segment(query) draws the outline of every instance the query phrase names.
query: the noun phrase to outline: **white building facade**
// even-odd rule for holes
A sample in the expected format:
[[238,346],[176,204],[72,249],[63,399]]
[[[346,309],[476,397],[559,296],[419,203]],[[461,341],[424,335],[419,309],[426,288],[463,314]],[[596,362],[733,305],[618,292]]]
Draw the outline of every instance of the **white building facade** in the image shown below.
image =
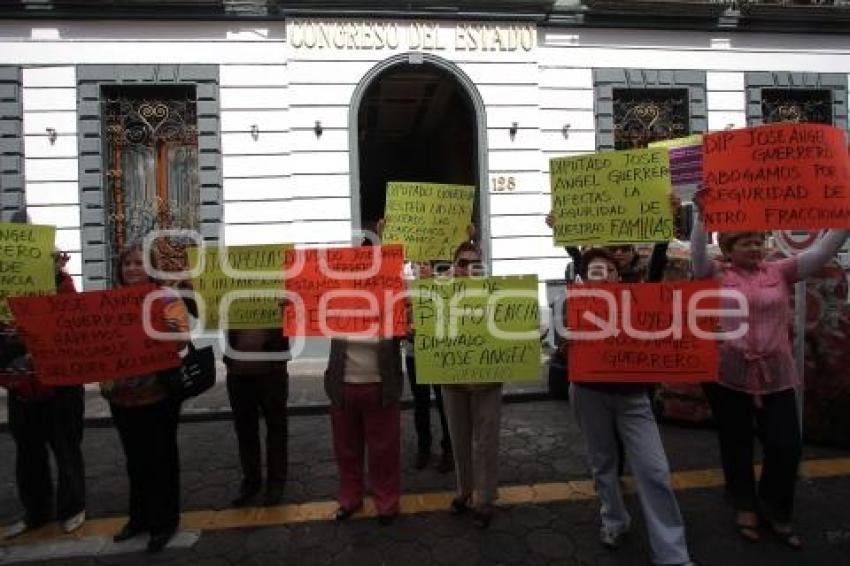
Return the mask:
[[[549,158],[615,148],[646,135],[674,137],[779,119],[768,114],[804,111],[846,129],[850,42],[844,33],[726,31],[715,22],[700,29],[598,27],[547,14],[461,14],[451,19],[422,12],[389,16],[364,10],[346,16],[309,10],[267,18],[212,20],[93,19],[12,18],[0,20],[0,144],[2,151],[2,206],[4,218],[24,205],[34,222],[58,226],[57,246],[71,253],[70,271],[86,290],[107,287],[115,236],[115,182],[128,167],[149,167],[155,160],[184,160],[183,171],[144,169],[139,178],[165,179],[172,200],[187,182],[195,192],[196,223],[205,238],[230,245],[281,242],[322,246],[350,244],[353,231],[380,217],[381,200],[367,184],[388,175],[403,176],[411,156],[395,158],[385,152],[420,132],[420,156],[434,152],[432,168],[396,180],[463,181],[478,186],[475,223],[493,274],[537,273],[542,280],[563,278],[566,251],[554,245],[544,219],[550,207]],[[161,96],[193,99],[194,108],[183,116],[195,149],[185,151],[170,141],[141,154],[116,153],[109,139],[111,102],[124,95],[142,101]],[[156,130],[158,110],[150,107],[134,110]],[[124,205],[138,188],[118,179]]]

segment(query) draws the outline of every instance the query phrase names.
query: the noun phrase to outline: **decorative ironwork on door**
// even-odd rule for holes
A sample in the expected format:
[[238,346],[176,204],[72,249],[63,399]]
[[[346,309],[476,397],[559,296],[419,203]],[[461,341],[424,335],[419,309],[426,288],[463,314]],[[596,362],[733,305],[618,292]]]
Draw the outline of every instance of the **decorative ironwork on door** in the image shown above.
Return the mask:
[[762,115],[764,123],[789,122],[803,122],[829,124],[833,124],[832,101],[832,92],[827,89],[762,89],[761,94]]
[[[126,246],[140,241],[151,231],[157,229],[184,229],[197,230],[199,226],[200,193],[198,173],[198,141],[195,90],[192,86],[130,86],[104,89],[103,110],[107,157],[107,223],[113,251],[118,252]],[[168,263],[182,263],[183,247],[179,240],[171,238],[159,243],[161,269],[169,269]]]
[[655,141],[687,136],[689,132],[689,97],[687,89],[613,89],[614,146],[618,150],[642,148]]

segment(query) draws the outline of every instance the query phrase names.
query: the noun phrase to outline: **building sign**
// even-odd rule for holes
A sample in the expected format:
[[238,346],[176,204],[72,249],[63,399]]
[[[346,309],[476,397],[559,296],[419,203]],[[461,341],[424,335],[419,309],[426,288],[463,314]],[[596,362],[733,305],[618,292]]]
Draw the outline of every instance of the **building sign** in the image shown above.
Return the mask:
[[292,20],[287,25],[287,37],[290,47],[301,50],[371,50],[432,51],[437,52],[446,50],[492,52],[529,52],[537,45],[536,28],[533,24],[517,23],[481,23],[459,22],[451,24],[413,20],[400,22],[393,21],[341,20]]

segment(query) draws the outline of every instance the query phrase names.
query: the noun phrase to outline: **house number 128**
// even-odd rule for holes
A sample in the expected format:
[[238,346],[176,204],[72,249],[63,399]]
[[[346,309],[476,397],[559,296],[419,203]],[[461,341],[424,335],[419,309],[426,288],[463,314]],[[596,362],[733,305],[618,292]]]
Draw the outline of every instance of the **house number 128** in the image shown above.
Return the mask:
[[516,187],[516,178],[513,176],[493,176],[491,179],[493,192],[515,191]]

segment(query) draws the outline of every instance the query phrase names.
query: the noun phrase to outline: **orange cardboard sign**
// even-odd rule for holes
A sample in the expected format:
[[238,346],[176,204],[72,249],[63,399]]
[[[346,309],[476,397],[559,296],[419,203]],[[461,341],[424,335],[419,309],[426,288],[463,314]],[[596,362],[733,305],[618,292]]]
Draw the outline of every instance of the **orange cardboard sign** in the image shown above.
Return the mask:
[[719,293],[720,289],[718,281],[695,281],[636,284],[593,284],[568,286],[567,311],[569,379],[575,382],[657,382],[682,383],[716,381],[718,370],[718,342],[703,335],[713,335],[720,306]]
[[710,231],[764,231],[776,229],[797,230],[850,227],[850,161],[844,131],[828,125],[783,123],[744,129],[724,131],[706,135],[703,144],[703,179],[705,192],[701,203],[705,228]]
[[[143,321],[143,309],[146,295],[158,288],[154,285],[138,285],[110,290],[37,297],[15,297],[9,299],[9,305],[27,349],[32,357],[33,366],[37,379],[45,385],[67,385],[114,380],[148,374],[180,365],[176,342],[153,339],[147,335]],[[163,332],[161,302],[180,298],[153,300],[149,317],[154,328]]]
[[284,268],[285,288],[290,295],[284,310],[284,334],[288,336],[320,336],[327,337],[359,335],[377,337],[404,336],[407,332],[406,290],[402,276],[404,260],[402,245],[386,245],[349,248],[312,249],[291,249],[285,251]]

